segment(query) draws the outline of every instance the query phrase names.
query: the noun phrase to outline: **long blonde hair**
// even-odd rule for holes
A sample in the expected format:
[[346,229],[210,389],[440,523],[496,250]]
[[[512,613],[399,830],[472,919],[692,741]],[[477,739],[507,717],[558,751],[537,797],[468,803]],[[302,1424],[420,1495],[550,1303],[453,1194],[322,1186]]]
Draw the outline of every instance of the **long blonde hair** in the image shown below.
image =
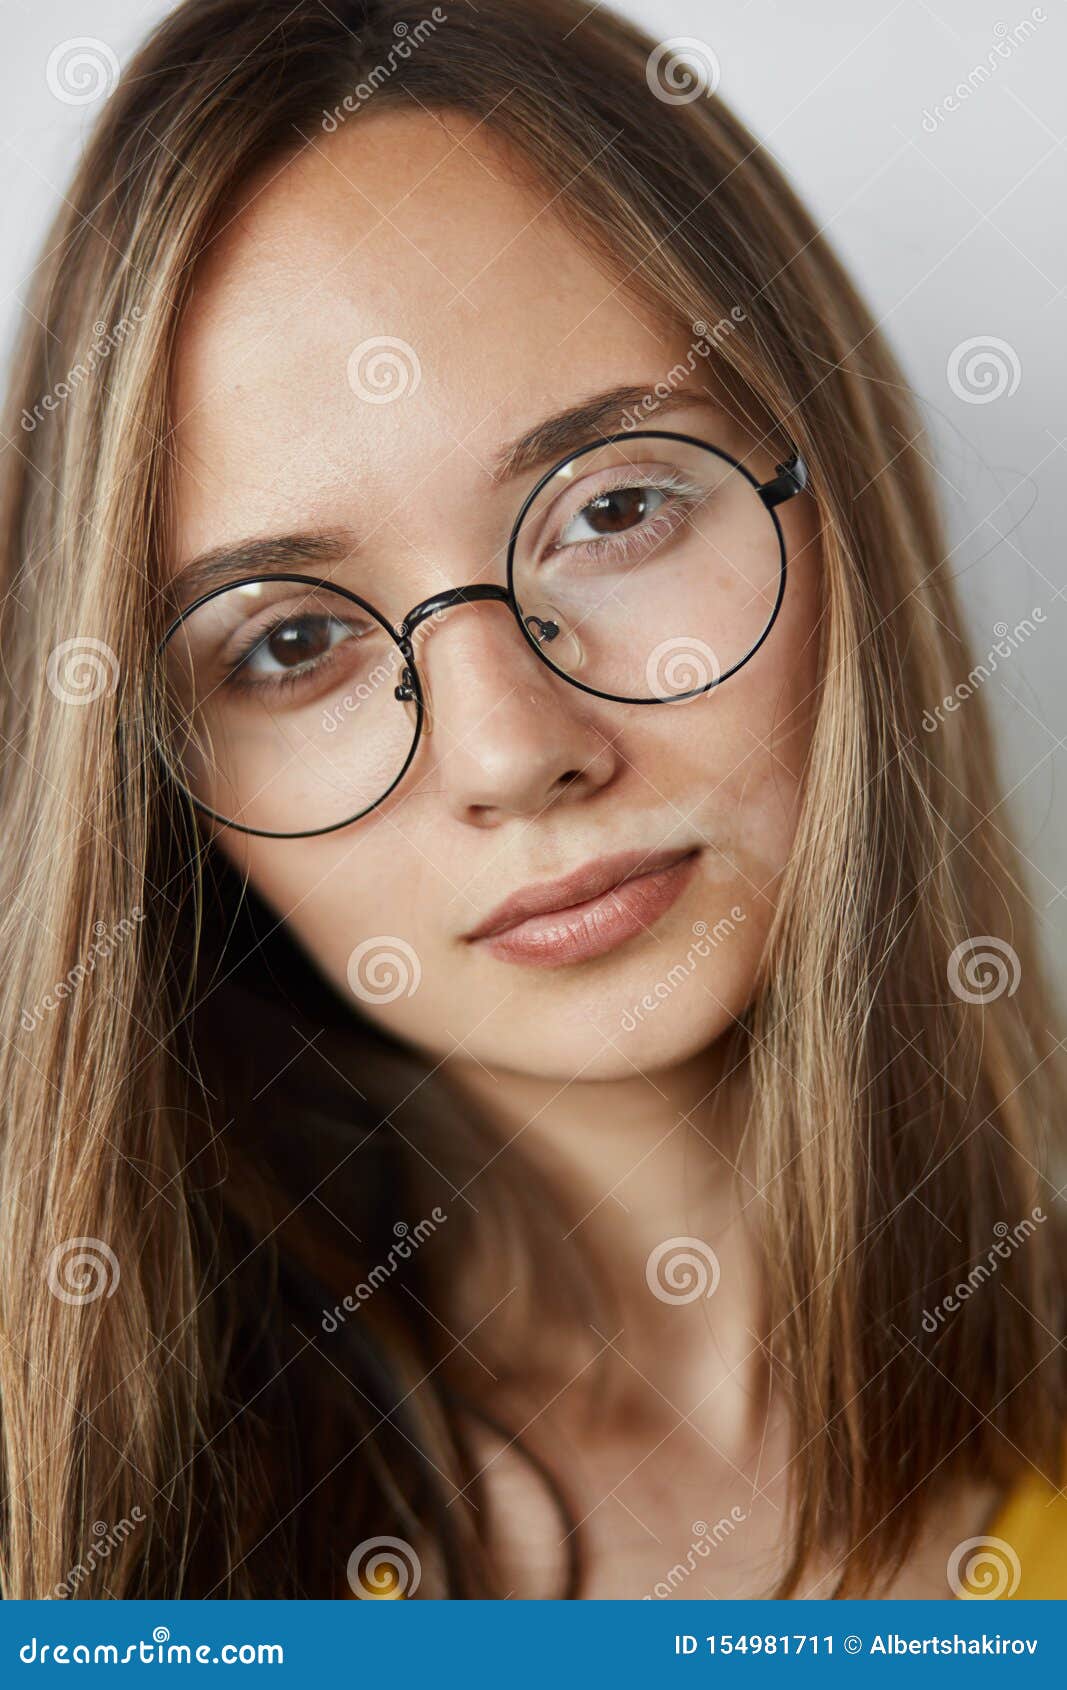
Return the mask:
[[[736,1042],[752,1077],[747,1139],[757,1161],[771,1318],[767,1346],[794,1418],[792,1550],[776,1594],[792,1594],[817,1553],[833,1557],[840,1595],[875,1590],[908,1552],[930,1508],[964,1476],[1058,1464],[1063,1408],[1064,1257],[1054,1214],[998,1263],[997,1282],[929,1333],[922,1320],[1002,1235],[1042,1207],[1059,1116],[1059,1067],[1020,873],[995,814],[994,756],[980,696],[925,734],[921,717],[970,667],[915,413],[898,369],[846,275],[770,159],[717,98],[657,101],[645,79],[652,42],[583,0],[483,0],[438,18],[417,0],[185,0],[134,58],[104,108],[37,273],[13,383],[2,468],[2,949],[0,1373],[4,1474],[0,1550],[4,1596],[346,1594],[345,1557],[360,1538],[393,1531],[431,1543],[453,1595],[497,1594],[467,1434],[480,1409],[415,1302],[383,1288],[343,1333],[342,1367],[318,1356],[319,1314],[360,1278],[348,1229],[306,1229],[298,1201],[320,1178],[373,1261],[421,1178],[393,1124],[414,1113],[454,1191],[478,1161],[480,1126],[427,1085],[418,1060],[339,1007],[210,858],[201,881],[190,818],[160,775],[141,679],[162,625],[158,562],[168,543],[168,384],[177,327],[197,262],[251,171],[296,151],[364,83],[374,95],[350,122],[406,102],[473,113],[510,142],[611,273],[681,323],[732,321],[717,348],[718,372],[804,452],[819,513],[824,573],[820,694],[798,828],[754,1003]],[[329,1030],[335,1068],[357,1077],[367,1110],[358,1124],[314,1057],[294,1061],[293,1084],[254,1101],[263,1044],[277,1069],[295,1017]],[[477,1247],[460,1213],[415,1257]],[[442,1274],[409,1280],[432,1311]],[[94,1556],[94,1534],[121,1526],[119,1546]],[[565,1507],[566,1474],[542,1473]],[[499,1179],[499,1213],[521,1202]],[[564,1588],[581,1590],[575,1555]]]

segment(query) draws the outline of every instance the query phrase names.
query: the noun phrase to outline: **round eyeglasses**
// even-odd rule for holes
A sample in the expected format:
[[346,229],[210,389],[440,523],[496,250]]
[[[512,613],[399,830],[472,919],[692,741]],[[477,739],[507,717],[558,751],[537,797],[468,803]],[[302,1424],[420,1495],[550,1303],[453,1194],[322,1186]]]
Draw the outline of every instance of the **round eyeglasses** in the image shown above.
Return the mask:
[[412,639],[419,626],[461,604],[491,600],[507,605],[527,645],[557,676],[585,693],[624,704],[675,704],[707,693],[747,664],[766,639],[779,611],[786,583],[786,549],[776,507],[806,487],[806,465],[795,453],[763,484],[726,452],[682,433],[639,431],[594,440],[551,468],[528,494],[513,525],[507,552],[506,586],[472,583],[424,599],[395,625],[370,602],[332,581],[274,572],[226,584],[203,595],[173,620],[156,652],[157,735],[166,766],[202,812],[224,826],[263,837],[309,837],[347,826],[375,808],[396,788],[414,759],[428,712]]

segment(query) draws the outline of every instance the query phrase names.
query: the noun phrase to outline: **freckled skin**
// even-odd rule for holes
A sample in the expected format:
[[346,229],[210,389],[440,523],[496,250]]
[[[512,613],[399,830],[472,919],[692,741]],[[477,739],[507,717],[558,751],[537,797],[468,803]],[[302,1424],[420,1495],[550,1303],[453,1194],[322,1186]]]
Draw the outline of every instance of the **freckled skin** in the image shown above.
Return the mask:
[[[553,675],[524,643],[506,607],[492,602],[459,607],[417,636],[416,653],[432,700],[433,726],[403,784],[379,810],[332,835],[286,842],[221,831],[218,840],[342,992],[353,947],[380,934],[411,945],[422,969],[417,991],[362,1010],[437,1058],[463,1046],[477,1062],[549,1078],[616,1078],[680,1063],[724,1032],[749,1003],[783,865],[794,834],[799,779],[810,736],[816,665],[818,550],[812,501],[801,496],[780,509],[790,558],[787,595],[771,636],[753,660],[708,697],[677,706],[622,706],[581,693]],[[453,585],[504,579],[503,551],[517,507],[540,473],[494,485],[487,466],[500,445],[549,414],[616,384],[652,386],[689,353],[689,335],[666,327],[601,271],[531,189],[520,186],[496,144],[461,119],[389,113],[353,121],[253,187],[203,265],[179,343],[174,395],[179,467],[177,567],[202,550],[251,535],[346,526],[367,538],[365,555],[331,573],[396,619],[424,596]],[[696,875],[655,927],[600,958],[562,968],[526,969],[468,945],[463,936],[514,890],[561,875],[608,851],[705,845]],[[641,424],[695,434],[744,459],[760,479],[774,475],[774,452],[755,446],[715,403],[714,360],[697,360],[694,406]],[[387,405],[361,402],[346,377],[352,348],[382,334],[410,343],[422,372],[417,388]],[[623,1019],[690,951],[696,921],[712,928],[737,906],[745,915],[654,1011],[623,1032]]]

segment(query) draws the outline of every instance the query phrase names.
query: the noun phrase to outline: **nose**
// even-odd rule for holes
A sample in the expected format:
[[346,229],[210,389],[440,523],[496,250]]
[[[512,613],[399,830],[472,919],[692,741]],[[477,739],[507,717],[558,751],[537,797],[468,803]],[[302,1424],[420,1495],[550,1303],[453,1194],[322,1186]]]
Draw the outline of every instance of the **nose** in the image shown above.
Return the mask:
[[533,816],[560,802],[576,802],[597,792],[613,778],[622,759],[598,718],[600,702],[554,676],[527,646],[507,604],[488,602],[457,604],[425,629],[416,658],[429,700],[433,732],[423,741],[422,755],[430,758],[418,786],[439,788],[451,815],[474,826],[494,826],[513,816]]

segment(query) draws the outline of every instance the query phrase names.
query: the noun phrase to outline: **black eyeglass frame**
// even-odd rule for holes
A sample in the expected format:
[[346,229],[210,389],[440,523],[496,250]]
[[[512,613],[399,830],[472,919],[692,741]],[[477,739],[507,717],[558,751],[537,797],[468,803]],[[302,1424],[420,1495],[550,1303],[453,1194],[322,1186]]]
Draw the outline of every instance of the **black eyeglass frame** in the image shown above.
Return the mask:
[[[201,813],[223,826],[254,837],[294,839],[318,837],[351,825],[379,807],[405,777],[421,741],[426,706],[411,639],[420,623],[458,604],[489,601],[504,603],[511,611],[526,642],[552,673],[578,690],[610,702],[638,705],[674,704],[705,694],[731,677],[754,657],[769,635],[777,619],[784,596],[787,574],[787,549],[776,507],[804,491],[808,483],[807,466],[797,450],[776,466],[776,476],[762,483],[736,458],[700,438],[672,431],[642,430],[606,435],[564,456],[543,474],[524,500],[515,519],[508,542],[505,586],[481,582],[445,590],[418,602],[395,627],[369,600],[333,582],[297,573],[245,576],[212,589],[187,606],[170,624],[155,650],[156,663],[161,665],[169,642],[184,622],[200,608],[225,593],[264,580],[296,584],[332,592],[359,606],[385,630],[405,661],[400,683],[393,691],[397,700],[415,705],[415,721],[411,747],[397,775],[373,803],[341,821],[319,828],[286,833],[249,827],[225,817],[197,799],[179,775],[178,784]],[[773,522],[779,549],[779,582],[774,604],[761,635],[742,659],[698,688],[665,697],[634,698],[606,693],[570,676],[551,662],[542,647],[559,633],[558,625],[532,615],[525,617],[516,599],[514,578],[516,546],[526,515],[546,485],[568,464],[608,445],[642,439],[669,440],[709,451],[738,471],[756,492]],[[531,631],[528,622],[539,623],[540,638]],[[165,764],[172,767],[160,746]]]

